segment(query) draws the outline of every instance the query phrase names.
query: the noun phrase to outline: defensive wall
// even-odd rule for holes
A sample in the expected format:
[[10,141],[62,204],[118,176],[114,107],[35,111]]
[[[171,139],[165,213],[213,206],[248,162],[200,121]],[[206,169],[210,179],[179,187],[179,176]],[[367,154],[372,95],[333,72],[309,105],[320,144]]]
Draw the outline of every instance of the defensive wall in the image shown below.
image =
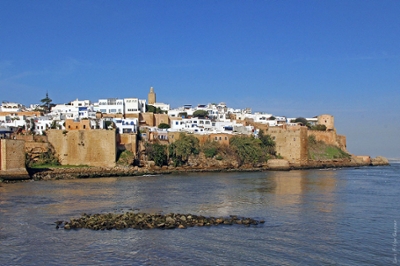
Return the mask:
[[314,135],[316,140],[325,142],[327,144],[333,145],[338,147],[344,151],[348,152],[347,151],[346,136],[342,135],[337,135],[336,131],[334,130],[328,131],[308,130],[308,136]]
[[139,122],[140,126],[144,126],[157,127],[162,123],[170,124],[170,119],[168,115],[169,114],[155,114],[151,112],[147,112],[145,113],[140,113],[139,116]]
[[118,137],[117,141],[118,149],[121,150],[127,150],[131,152],[136,156],[138,151],[137,140],[137,134],[120,134],[116,136]]
[[23,140],[5,139],[0,139],[0,178],[7,179],[22,179],[29,178],[28,172],[25,167],[25,145]]
[[57,156],[61,165],[82,165],[106,167],[115,167],[117,150],[116,141],[116,130],[105,130],[97,129],[95,130],[74,130],[66,132],[59,130],[48,130],[47,135],[49,143],[54,147],[56,158]]
[[276,153],[281,156],[292,164],[296,166],[306,165],[308,162],[308,146],[307,127],[299,126],[291,126],[287,127],[283,126],[277,127],[269,127],[265,134],[270,135],[276,144]]

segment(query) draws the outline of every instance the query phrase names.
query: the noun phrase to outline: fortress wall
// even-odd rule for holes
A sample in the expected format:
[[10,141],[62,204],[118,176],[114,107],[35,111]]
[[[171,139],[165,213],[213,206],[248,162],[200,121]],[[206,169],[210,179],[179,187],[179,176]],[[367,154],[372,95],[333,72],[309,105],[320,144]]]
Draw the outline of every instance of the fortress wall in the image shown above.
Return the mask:
[[289,162],[294,165],[305,165],[308,161],[308,154],[307,147],[308,143],[307,132],[307,127],[289,127],[285,128],[279,127],[270,127],[266,134],[268,134],[273,138],[276,143],[276,152]]
[[141,125],[154,126],[155,124],[154,118],[154,114],[152,113],[140,113],[139,116],[139,122]]
[[115,130],[102,130],[77,130],[69,131],[66,133],[60,130],[48,130],[47,134],[49,142],[54,148],[56,155],[62,165],[84,165],[106,167],[115,167],[117,149],[116,142],[116,134]]
[[308,136],[313,135],[314,135],[317,141],[322,141],[326,143],[327,144],[333,145],[338,147],[345,151],[347,151],[347,149],[346,136],[342,135],[337,135],[336,131],[325,131],[309,130],[308,132]]
[[162,123],[168,124],[168,125],[170,124],[170,120],[168,114],[154,114],[154,126],[158,126]]
[[339,147],[340,148],[344,151],[348,152],[347,151],[347,141],[346,136],[342,135],[337,135],[337,140]]
[[22,171],[26,172],[25,163],[25,141],[21,140],[5,139],[1,139],[0,146],[0,170],[5,171]]
[[137,134],[120,134],[120,140],[119,144],[122,145],[124,145],[126,150],[128,150],[132,152],[136,155],[137,153]]
[[313,130],[309,130],[308,132],[308,136],[313,135],[314,135],[317,141],[322,141],[328,144],[337,146],[337,141],[336,132],[334,131],[323,131]]

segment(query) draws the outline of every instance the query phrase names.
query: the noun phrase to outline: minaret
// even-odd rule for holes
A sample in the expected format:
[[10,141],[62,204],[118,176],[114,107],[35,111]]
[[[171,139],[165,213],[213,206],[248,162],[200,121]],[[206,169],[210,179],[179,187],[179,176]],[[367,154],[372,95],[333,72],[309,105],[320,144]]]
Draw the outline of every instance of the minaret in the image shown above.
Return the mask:
[[156,103],[156,93],[154,91],[153,87],[150,87],[150,91],[148,95],[148,104],[150,105],[154,105],[152,104]]

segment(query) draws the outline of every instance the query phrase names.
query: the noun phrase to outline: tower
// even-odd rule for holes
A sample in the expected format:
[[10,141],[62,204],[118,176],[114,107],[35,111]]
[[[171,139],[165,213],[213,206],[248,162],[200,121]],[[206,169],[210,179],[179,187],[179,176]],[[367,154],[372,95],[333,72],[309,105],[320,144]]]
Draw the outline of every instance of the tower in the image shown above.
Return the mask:
[[152,87],[150,87],[150,91],[148,95],[148,104],[150,105],[154,105],[152,104],[156,103],[156,93],[154,92],[154,88]]

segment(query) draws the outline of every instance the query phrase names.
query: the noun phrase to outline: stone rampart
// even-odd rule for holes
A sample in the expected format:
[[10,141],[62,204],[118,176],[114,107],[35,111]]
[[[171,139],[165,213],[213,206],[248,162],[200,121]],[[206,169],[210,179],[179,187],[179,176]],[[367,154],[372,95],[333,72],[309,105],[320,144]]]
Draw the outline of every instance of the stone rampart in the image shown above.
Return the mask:
[[346,137],[342,135],[337,135],[336,130],[328,131],[308,130],[308,136],[313,135],[314,135],[316,140],[325,142],[327,144],[336,146],[345,151],[347,150],[346,141]]
[[47,134],[49,142],[54,148],[57,157],[62,165],[85,165],[92,166],[113,167],[115,166],[117,150],[116,141],[116,134],[115,130],[75,130],[66,132],[59,130],[48,130]]
[[289,161],[291,165],[299,166],[302,165],[306,165],[308,162],[308,153],[307,146],[308,148],[307,127],[297,126],[295,127],[270,127],[266,132],[266,134],[270,135],[276,144],[276,152],[285,159]]
[[0,178],[6,179],[10,179],[29,178],[28,172],[25,167],[25,149],[24,140],[2,139],[0,141]]

